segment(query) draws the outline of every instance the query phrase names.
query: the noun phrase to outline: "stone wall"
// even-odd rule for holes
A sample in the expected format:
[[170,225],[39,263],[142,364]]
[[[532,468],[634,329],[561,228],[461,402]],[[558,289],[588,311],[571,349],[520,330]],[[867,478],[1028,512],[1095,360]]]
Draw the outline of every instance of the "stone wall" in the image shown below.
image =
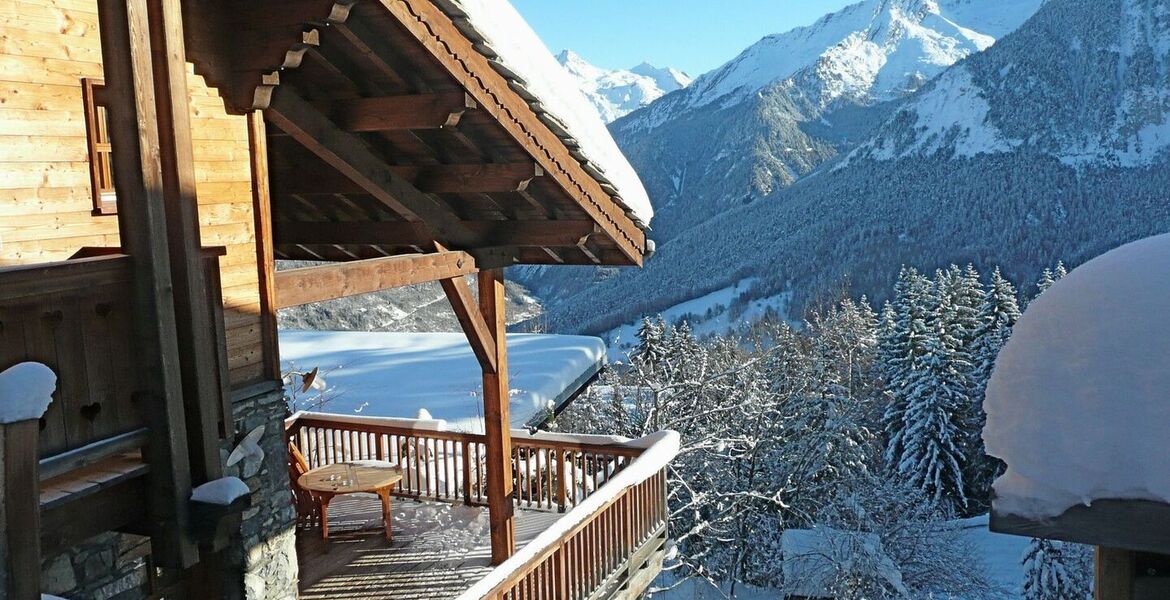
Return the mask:
[[71,598],[83,598],[95,600],[135,600],[147,597],[151,591],[150,540],[145,537],[111,532],[100,534],[57,555],[44,558],[42,562],[42,587],[45,592]]
[[263,426],[265,431],[259,442],[264,457],[250,457],[224,469],[224,476],[238,476],[252,489],[252,506],[244,513],[239,537],[229,550],[228,561],[240,568],[246,600],[284,600],[296,597],[298,570],[295,549],[295,532],[296,516],[292,501],[288,475],[287,448],[284,436],[285,403],[283,393],[278,391],[241,400],[233,405],[236,430],[241,437]]
[[[284,436],[285,403],[281,391],[270,391],[234,402],[233,413],[237,434],[240,438],[260,427],[264,428],[258,445],[262,453],[252,452],[246,458],[224,468],[224,476],[240,477],[252,490],[252,506],[243,513],[239,532],[230,542],[218,564],[224,569],[223,599],[288,600],[296,597],[298,572],[295,548],[295,510],[292,504],[287,467],[287,449]],[[150,539],[145,537],[110,532],[102,534],[42,561],[42,591],[68,598],[103,600],[140,600],[167,590],[183,589],[182,574],[168,573],[157,577],[150,560]],[[220,453],[225,465],[235,444],[224,443]]]

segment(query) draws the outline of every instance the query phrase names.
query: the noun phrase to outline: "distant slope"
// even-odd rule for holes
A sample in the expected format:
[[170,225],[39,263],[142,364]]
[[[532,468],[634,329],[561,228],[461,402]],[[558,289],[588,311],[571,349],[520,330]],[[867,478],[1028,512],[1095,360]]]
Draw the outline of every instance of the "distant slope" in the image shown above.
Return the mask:
[[[586,293],[550,303],[553,328],[582,331],[605,331],[644,311],[657,310],[755,276],[758,298],[791,289],[799,306],[848,282],[855,292],[881,293],[903,263],[929,268],[952,260],[1003,265],[1014,279],[1032,278],[1041,267],[1061,259],[1077,263],[1127,241],[1170,230],[1170,162],[1166,153],[1170,98],[1166,83],[1170,67],[1170,0],[1051,0],[1025,25],[984,52],[973,55],[926,86],[878,127],[847,159],[753,203],[727,210],[663,243],[644,271],[626,271],[600,282]],[[620,306],[614,313],[599,314],[598,306]]]
[[681,71],[670,67],[662,68],[643,63],[627,70],[610,70],[597,67],[570,50],[563,50],[556,59],[578,83],[605,122],[610,122],[647,105],[666,94],[683,88],[691,83],[691,78]]

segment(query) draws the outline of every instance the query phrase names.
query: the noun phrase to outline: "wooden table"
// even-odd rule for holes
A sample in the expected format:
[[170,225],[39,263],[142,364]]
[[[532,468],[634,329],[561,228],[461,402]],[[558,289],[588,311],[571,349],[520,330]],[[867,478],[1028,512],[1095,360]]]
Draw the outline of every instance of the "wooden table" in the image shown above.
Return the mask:
[[402,479],[402,471],[399,467],[374,465],[367,463],[338,463],[310,470],[298,478],[298,485],[316,495],[320,501],[320,515],[323,539],[328,540],[328,504],[335,496],[354,493],[373,493],[380,497],[382,505],[385,536],[388,541],[392,538],[390,505],[391,488]]

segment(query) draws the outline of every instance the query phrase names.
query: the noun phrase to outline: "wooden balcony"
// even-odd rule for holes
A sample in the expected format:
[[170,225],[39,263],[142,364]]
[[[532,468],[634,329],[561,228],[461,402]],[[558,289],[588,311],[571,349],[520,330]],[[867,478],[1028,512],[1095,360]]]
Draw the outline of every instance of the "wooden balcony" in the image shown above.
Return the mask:
[[669,432],[630,442],[599,436],[563,436],[513,431],[511,460],[514,473],[517,553],[501,565],[490,567],[490,536],[486,527],[485,452],[483,435],[444,431],[422,421],[300,413],[287,421],[289,438],[301,449],[312,467],[354,460],[385,460],[400,466],[405,476],[395,491],[395,541],[386,543],[378,532],[379,504],[375,496],[355,495],[335,501],[330,511],[331,542],[322,542],[317,528],[303,527],[297,532],[302,598],[437,598],[581,599],[638,597],[660,570],[666,547],[666,466],[677,449],[677,436]]

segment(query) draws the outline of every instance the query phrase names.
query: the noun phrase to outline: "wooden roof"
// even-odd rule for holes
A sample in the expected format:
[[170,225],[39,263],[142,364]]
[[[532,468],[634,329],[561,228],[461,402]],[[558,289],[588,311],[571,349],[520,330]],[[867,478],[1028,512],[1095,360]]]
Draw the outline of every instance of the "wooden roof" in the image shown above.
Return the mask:
[[232,112],[263,109],[268,124],[268,160],[276,258],[346,261],[447,249],[468,252],[484,268],[518,263],[640,265],[647,245],[644,229],[601,173],[576,151],[573,139],[541,107],[452,9],[426,0],[261,0],[244,3],[214,2],[185,7],[187,54],[199,73],[219,89]]

